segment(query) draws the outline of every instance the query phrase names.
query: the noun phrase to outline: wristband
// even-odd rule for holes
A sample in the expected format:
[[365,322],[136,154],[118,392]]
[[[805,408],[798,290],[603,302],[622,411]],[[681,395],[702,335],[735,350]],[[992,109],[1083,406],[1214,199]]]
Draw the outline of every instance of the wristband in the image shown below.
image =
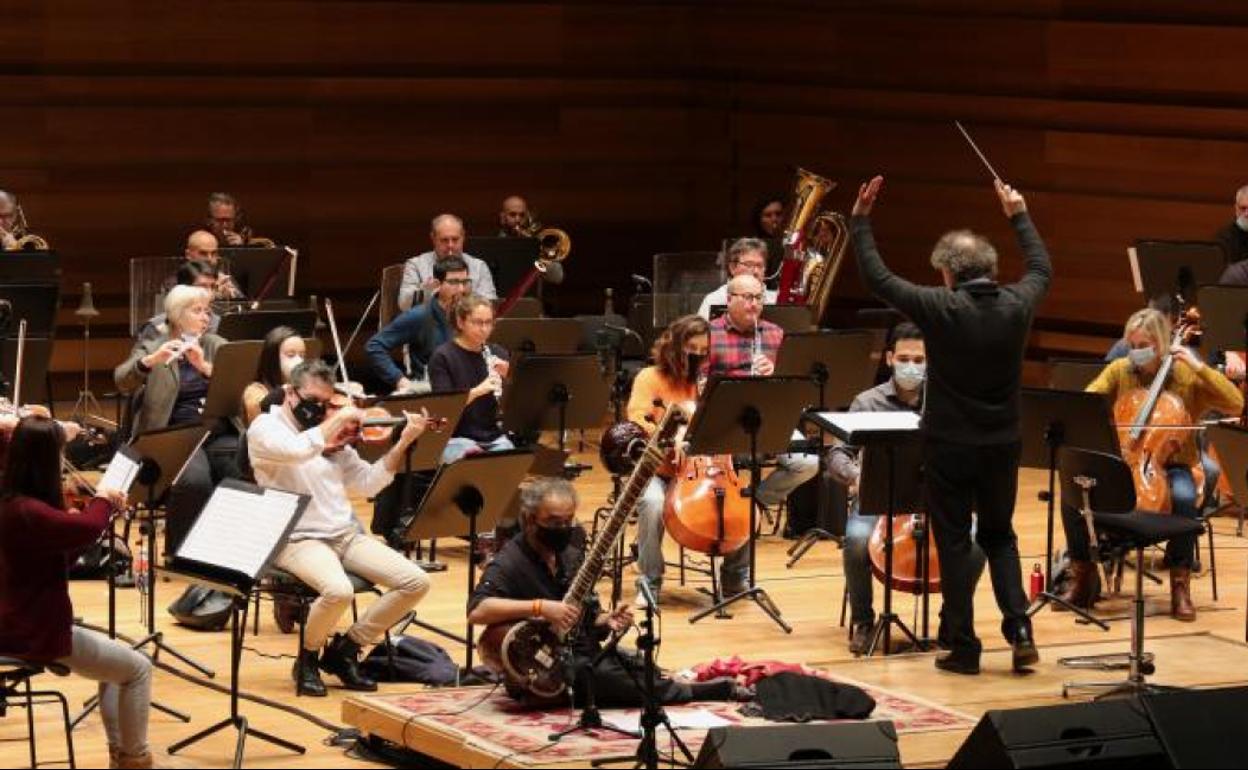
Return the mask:
[[542,599],[534,599],[532,605],[531,616],[535,619],[542,617]]

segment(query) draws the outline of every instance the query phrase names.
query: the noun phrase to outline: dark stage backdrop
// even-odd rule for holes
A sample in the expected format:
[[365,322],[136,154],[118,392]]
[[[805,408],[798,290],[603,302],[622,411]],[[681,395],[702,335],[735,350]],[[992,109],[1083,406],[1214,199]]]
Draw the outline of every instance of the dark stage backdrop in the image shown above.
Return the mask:
[[[656,250],[713,248],[723,235],[742,231],[749,206],[763,191],[789,192],[795,163],[842,182],[830,200],[844,211],[859,180],[880,171],[889,181],[876,221],[885,256],[906,275],[928,281],[927,250],[945,228],[968,225],[1003,243],[1009,236],[984,173],[950,124],[957,117],[970,127],[999,170],[1025,191],[1057,262],[1054,292],[1041,309],[1040,347],[1078,348],[1080,335],[1110,333],[1136,305],[1124,251],[1135,237],[1205,238],[1230,218],[1232,191],[1248,179],[1248,4],[1238,0],[1131,3],[1045,0],[905,0],[853,3],[782,1],[760,3],[250,2],[44,0],[6,3],[0,30],[0,187],[18,192],[34,230],[47,236],[64,256],[68,305],[74,305],[81,280],[91,280],[119,331],[128,257],[176,252],[212,189],[239,195],[257,232],[302,248],[304,290],[360,301],[375,287],[380,269],[425,246],[429,217],[442,210],[458,211],[476,233],[491,233],[499,200],[512,191],[526,195],[547,223],[568,229],[575,243],[558,309],[585,312],[601,308],[601,289],[647,268]],[[852,269],[836,290],[847,300],[863,299]],[[1018,273],[1017,251],[1006,245],[1005,275]],[[77,363],[71,344],[56,356],[61,369]]]

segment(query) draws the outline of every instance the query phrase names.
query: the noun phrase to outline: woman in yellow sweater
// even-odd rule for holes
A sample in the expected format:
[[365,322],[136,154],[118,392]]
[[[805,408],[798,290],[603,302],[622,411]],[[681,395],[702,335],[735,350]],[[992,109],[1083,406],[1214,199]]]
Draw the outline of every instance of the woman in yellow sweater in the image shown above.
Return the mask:
[[[1172,329],[1169,319],[1158,310],[1146,309],[1134,313],[1126,323],[1124,337],[1130,347],[1128,357],[1111,362],[1087,388],[1089,392],[1101,393],[1115,400],[1137,388],[1149,388],[1166,354],[1172,352],[1176,359],[1164,389],[1180,397],[1193,421],[1212,411],[1238,415],[1243,407],[1243,396],[1229,380],[1183,345],[1171,346]],[[1072,585],[1064,598],[1077,607],[1090,607],[1096,598],[1093,594],[1094,566],[1091,561],[1089,534],[1077,508],[1077,501],[1063,500],[1063,522],[1072,564]],[[1196,518],[1198,493],[1191,468],[1201,460],[1194,430],[1166,467],[1173,515]],[[1197,616],[1190,597],[1190,575],[1196,543],[1195,535],[1170,540],[1165,553],[1170,572],[1172,616],[1181,621],[1193,621]]]
[[[697,400],[699,393],[699,379],[703,373],[709,350],[709,323],[699,316],[691,315],[677,319],[659,337],[653,348],[654,365],[642,369],[635,377],[627,409],[627,418],[650,432],[663,412],[663,408],[674,403],[691,403]],[[661,587],[664,565],[662,542],[664,535],[663,511],[670,479],[654,476],[637,503],[638,525],[638,569],[657,597]],[[733,554],[724,559],[726,563],[739,554]]]

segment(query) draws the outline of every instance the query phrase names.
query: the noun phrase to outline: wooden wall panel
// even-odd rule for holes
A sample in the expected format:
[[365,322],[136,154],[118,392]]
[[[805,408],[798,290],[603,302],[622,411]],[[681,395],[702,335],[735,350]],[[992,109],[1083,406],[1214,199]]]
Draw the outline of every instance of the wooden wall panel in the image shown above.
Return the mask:
[[[575,249],[557,305],[565,312],[597,310],[606,284],[624,288],[629,273],[648,270],[655,251],[713,248],[725,234],[743,232],[749,207],[763,192],[790,190],[792,166],[804,165],[842,183],[828,200],[846,210],[859,180],[879,171],[889,178],[876,225],[891,261],[912,279],[931,280],[926,254],[942,231],[971,226],[1001,243],[1006,275],[1018,265],[981,167],[952,128],[954,118],[969,125],[998,168],[1026,192],[1056,261],[1055,291],[1040,311],[1043,328],[1110,334],[1138,302],[1126,278],[1125,248],[1137,237],[1204,238],[1230,219],[1230,197],[1248,167],[1248,105],[1241,78],[1248,65],[1248,6],[1235,0],[1120,4],[1104,0],[947,0],[607,3],[273,1],[269,2],[27,0],[8,4],[0,38],[0,186],[19,193],[36,230],[49,236],[64,256],[68,303],[81,280],[92,280],[103,305],[124,304],[126,257],[176,252],[211,190],[227,189],[242,198],[257,230],[301,247],[307,291],[342,296],[344,307],[367,298],[381,268],[425,247],[428,218],[444,210],[460,212],[475,232],[492,232],[497,201],[510,192],[526,193],[546,221],[571,232]],[[851,268],[836,289],[846,304],[866,301]]]

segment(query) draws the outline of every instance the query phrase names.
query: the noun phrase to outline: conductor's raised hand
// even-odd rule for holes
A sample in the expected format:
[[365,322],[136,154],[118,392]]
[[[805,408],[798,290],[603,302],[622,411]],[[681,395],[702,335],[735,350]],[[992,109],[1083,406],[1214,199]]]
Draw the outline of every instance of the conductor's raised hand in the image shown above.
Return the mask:
[[881,175],[877,175],[868,182],[861,184],[852,211],[853,216],[869,216],[884,183],[884,179]]
[[994,181],[994,186],[1001,203],[1005,215],[1010,218],[1027,210],[1026,203],[1023,195],[1014,188],[998,179]]

